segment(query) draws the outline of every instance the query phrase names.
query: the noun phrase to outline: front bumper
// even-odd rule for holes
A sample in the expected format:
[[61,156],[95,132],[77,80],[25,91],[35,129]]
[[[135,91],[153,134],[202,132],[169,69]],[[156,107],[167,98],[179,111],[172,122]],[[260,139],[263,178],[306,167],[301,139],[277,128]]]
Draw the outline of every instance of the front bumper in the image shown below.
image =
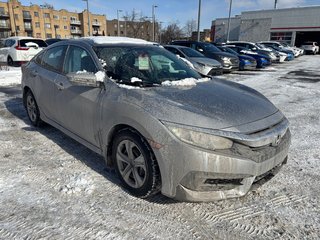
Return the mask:
[[[216,154],[209,153],[198,163],[204,167],[205,171],[196,171],[192,169],[183,177],[176,189],[175,199],[182,201],[187,201],[198,202],[218,200],[244,196],[250,189],[255,182],[266,178],[276,174],[282,166],[286,163],[291,136],[289,129],[277,147],[268,146],[255,149],[238,144],[230,151],[222,151]],[[251,150],[252,154],[248,154]]]

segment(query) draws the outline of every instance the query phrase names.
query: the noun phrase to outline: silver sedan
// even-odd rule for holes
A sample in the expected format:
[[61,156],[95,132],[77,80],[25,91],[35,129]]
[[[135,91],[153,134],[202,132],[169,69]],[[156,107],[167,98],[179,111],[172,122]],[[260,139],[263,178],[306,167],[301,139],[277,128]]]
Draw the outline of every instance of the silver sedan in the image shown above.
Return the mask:
[[95,37],[76,40],[69,40],[53,44],[36,56],[27,64],[22,67],[22,83],[24,104],[31,123],[36,126],[41,126],[42,121],[50,124],[104,157],[108,166],[114,167],[124,187],[133,195],[144,198],[149,197],[159,192],[169,197],[185,201],[209,201],[242,196],[246,194],[255,182],[267,179],[275,174],[287,160],[290,137],[287,119],[274,105],[258,92],[245,86],[231,82],[217,79],[203,78],[174,55],[162,48],[142,40],[106,37]]

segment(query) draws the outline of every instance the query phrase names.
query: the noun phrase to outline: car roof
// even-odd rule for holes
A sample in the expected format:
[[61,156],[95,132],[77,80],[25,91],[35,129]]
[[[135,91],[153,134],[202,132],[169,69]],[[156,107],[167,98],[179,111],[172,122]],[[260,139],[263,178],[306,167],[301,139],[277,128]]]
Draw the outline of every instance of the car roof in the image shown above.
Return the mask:
[[184,48],[189,48],[189,47],[177,45],[164,45],[164,47],[170,47],[179,49]]

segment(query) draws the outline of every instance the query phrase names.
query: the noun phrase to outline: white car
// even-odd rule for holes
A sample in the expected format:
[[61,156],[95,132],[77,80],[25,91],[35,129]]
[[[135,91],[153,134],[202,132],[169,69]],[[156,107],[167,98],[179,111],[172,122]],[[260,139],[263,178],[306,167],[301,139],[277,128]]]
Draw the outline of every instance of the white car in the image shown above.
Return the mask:
[[44,40],[30,37],[10,37],[4,40],[3,40],[0,46],[0,62],[2,63],[6,63],[11,66],[16,65],[20,65],[31,60],[33,56],[34,56],[44,48],[48,46],[47,45]]
[[303,49],[304,49],[306,53],[310,53],[315,54],[319,53],[319,46],[317,42],[306,42],[302,44],[301,47]]

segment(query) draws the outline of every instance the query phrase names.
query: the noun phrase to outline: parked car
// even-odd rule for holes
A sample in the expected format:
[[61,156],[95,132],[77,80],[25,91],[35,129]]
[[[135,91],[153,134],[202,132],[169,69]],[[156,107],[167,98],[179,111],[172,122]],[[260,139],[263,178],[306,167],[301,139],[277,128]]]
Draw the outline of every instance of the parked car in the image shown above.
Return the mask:
[[228,45],[231,44],[237,46],[246,48],[253,52],[257,52],[259,54],[265,55],[269,57],[270,58],[272,62],[279,62],[280,58],[280,56],[276,56],[278,55],[273,51],[269,49],[265,48],[262,48],[258,46],[254,43],[250,42],[238,41],[231,41],[233,42],[229,42]]
[[233,45],[224,45],[227,47],[231,49],[240,54],[242,54],[253,57],[256,61],[257,63],[256,67],[259,68],[263,68],[267,66],[271,65],[271,58],[266,55],[260,54],[256,53],[258,52],[253,52],[250,50],[244,47],[237,46]]
[[266,45],[262,43],[256,43],[260,46],[264,46],[274,50],[278,51],[280,55],[280,59],[279,62],[289,61],[294,60],[295,56],[293,51],[285,48],[281,48],[275,45]]
[[49,38],[51,39],[46,39],[45,41],[48,46],[57,42],[63,41],[65,39],[55,38]]
[[265,46],[269,47],[278,51],[286,52],[287,53],[291,54],[295,57],[299,57],[301,54],[301,52],[291,47],[285,47],[282,43],[274,41],[262,41],[256,44],[263,44]]
[[301,48],[305,50],[306,53],[310,53],[315,54],[319,53],[319,46],[317,42],[304,42],[301,46]]
[[6,39],[5,38],[3,45],[0,49],[0,62],[5,63],[6,63],[10,66],[16,65],[20,65],[26,62],[27,62],[34,56],[44,48],[48,46],[47,45],[42,39],[38,39],[29,37],[10,37]]
[[240,69],[239,68],[239,58],[231,54],[223,52],[220,50],[215,46],[209,43],[193,41],[184,41],[180,40],[182,41],[174,41],[170,44],[175,45],[177,45],[184,46],[192,48],[201,53],[205,56],[216,60],[220,62],[223,67],[223,71],[225,72],[229,72]]
[[224,52],[228,52],[228,53],[236,55],[239,58],[240,62],[239,66],[239,70],[251,70],[256,69],[257,65],[257,63],[255,59],[254,58],[247,55],[237,53],[237,52],[227,47],[223,46],[218,46],[219,49]]
[[282,42],[284,41],[280,42],[284,47],[291,49],[293,49],[293,50],[298,52],[299,53],[299,57],[300,56],[304,55],[304,49],[296,47],[297,46],[291,46],[286,42]]
[[202,54],[193,49],[187,47],[175,45],[165,45],[164,48],[183,59],[185,61],[195,69],[195,70],[204,75],[221,75],[223,72],[222,64],[214,59],[208,58],[206,57]]
[[179,200],[194,201],[207,201],[242,196],[247,193],[254,182],[273,175],[286,163],[290,141],[290,133],[286,117],[269,101],[261,94],[246,86],[220,79],[203,78],[196,72],[168,51],[142,40],[112,37],[93,37],[76,40],[65,40],[50,46],[36,56],[28,63],[22,66],[22,79],[23,101],[30,122],[36,126],[40,126],[42,121],[50,124],[104,157],[108,165],[114,167],[124,187],[132,194],[143,198],[148,197],[160,191],[165,195]]

